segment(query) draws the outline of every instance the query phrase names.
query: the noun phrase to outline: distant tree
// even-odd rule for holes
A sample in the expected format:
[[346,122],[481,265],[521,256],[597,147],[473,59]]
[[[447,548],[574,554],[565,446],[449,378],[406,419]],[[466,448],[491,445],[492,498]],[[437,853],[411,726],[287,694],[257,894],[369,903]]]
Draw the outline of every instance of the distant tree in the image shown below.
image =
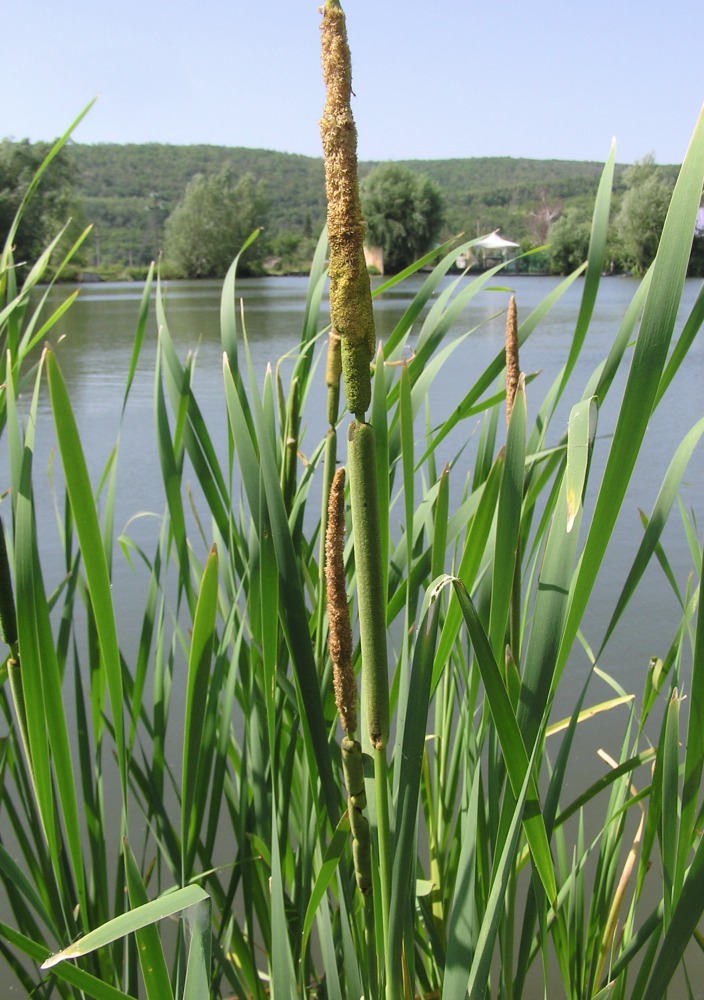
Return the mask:
[[[51,240],[77,211],[73,196],[73,170],[66,150],[62,149],[53,158],[25,209],[14,240],[14,258],[16,262],[32,262],[37,259]],[[4,246],[15,216],[34,176],[52,148],[48,143],[31,143],[27,140],[16,142],[3,139],[0,143],[0,249]]]
[[578,210],[568,208],[556,222],[550,228],[548,238],[550,245],[551,262],[550,266],[553,273],[568,274],[587,259],[591,228],[590,221]]
[[305,272],[309,270],[314,256],[317,241],[303,232],[285,230],[280,232],[270,240],[268,245],[272,256],[267,262],[267,270],[279,273]]
[[639,274],[645,271],[654,259],[672,194],[673,184],[656,166],[650,155],[634,165],[623,175],[627,188],[623,197],[620,210],[615,221],[615,227],[622,247],[626,265]]
[[[249,173],[237,180],[231,167],[226,167],[217,174],[210,176],[196,175],[188,184],[183,198],[170,215],[165,228],[164,256],[186,276],[195,278],[222,277],[246,240],[256,228],[263,227],[267,216],[267,204],[262,183],[258,185]],[[256,240],[243,256],[241,273],[256,273],[265,254],[264,240]]]
[[398,272],[416,260],[432,247],[440,232],[443,220],[443,201],[439,187],[426,176],[418,174],[400,165],[386,164],[373,169],[363,182],[361,188],[362,207],[367,227],[366,241],[368,245],[381,247],[384,254],[384,268],[390,273]]
[[529,235],[534,245],[539,246],[546,243],[551,226],[559,217],[562,211],[562,205],[559,201],[549,202],[545,190],[540,192],[540,202],[538,206],[527,213]]

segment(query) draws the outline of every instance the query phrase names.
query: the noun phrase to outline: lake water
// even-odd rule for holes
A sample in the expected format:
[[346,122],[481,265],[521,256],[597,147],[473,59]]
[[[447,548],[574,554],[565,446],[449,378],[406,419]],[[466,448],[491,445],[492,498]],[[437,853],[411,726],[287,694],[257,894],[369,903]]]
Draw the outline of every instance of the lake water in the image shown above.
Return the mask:
[[[156,320],[152,310],[142,356],[122,426],[120,412],[142,290],[137,284],[82,286],[79,297],[52,336],[80,430],[91,474],[96,484],[119,435],[116,530],[129,523],[129,534],[152,550],[165,504],[153,429],[153,403]],[[639,462],[585,622],[586,637],[597,648],[642,535],[638,509],[650,511],[674,449],[704,411],[704,345],[700,334],[647,435],[643,459]],[[558,279],[505,276],[502,289],[486,290],[475,298],[448,334],[448,338],[474,331],[453,356],[433,387],[430,401],[434,420],[440,421],[464,395],[468,386],[503,346],[505,309],[509,294],[505,286],[513,282],[520,318],[525,317],[558,283]],[[195,393],[223,460],[226,454],[227,438],[219,332],[220,282],[174,282],[165,286],[169,331],[182,358],[196,350]],[[603,667],[639,697],[651,655],[664,656],[680,617],[679,608],[657,565],[649,570],[632,605],[608,647]],[[238,284],[255,367],[261,381],[267,364],[294,352],[300,336],[307,282],[304,278],[242,280]],[[527,373],[540,372],[527,390],[529,422],[567,357],[582,289],[578,280],[549,313],[521,352],[521,368]],[[555,443],[566,428],[570,405],[578,399],[595,366],[605,357],[638,284],[630,278],[603,279],[589,334],[567,395],[551,430],[550,443]],[[42,549],[48,588],[56,584],[63,574],[48,470],[56,443],[46,390],[38,414],[35,475]],[[116,553],[113,593],[122,624],[141,620],[142,595],[124,558]],[[385,340],[405,310],[422,279],[415,278],[376,299],[377,337]],[[588,739],[592,749],[576,774],[581,788],[589,771],[604,772],[592,748],[603,745],[617,757],[626,715],[615,728],[607,716],[590,723]],[[471,464],[472,444],[478,435],[479,417],[462,425],[442,447],[437,461],[449,460],[470,439],[453,477],[458,484]],[[700,445],[691,462],[680,494],[685,505],[696,512],[700,527],[704,520],[704,464]],[[676,510],[665,536],[665,549],[682,590],[692,565]],[[309,402],[302,451],[310,453],[325,430],[323,371],[318,372],[318,386]],[[577,651],[566,672],[558,707],[569,713],[586,674],[586,658]],[[608,436],[625,379],[628,357],[600,415],[599,436]],[[682,316],[688,313],[699,289],[699,283],[686,282]],[[0,491],[8,487],[6,442],[0,443]],[[53,290],[50,301],[57,305],[69,292],[64,288]],[[597,444],[594,473],[606,449]],[[293,360],[283,362],[284,378],[292,372]],[[119,624],[121,639],[130,632]],[[324,302],[320,326],[327,321]],[[136,513],[156,514],[133,520]],[[598,700],[610,695],[603,689]]]
[[[153,311],[123,426],[118,423],[142,289],[133,283],[83,286],[78,299],[62,320],[52,341],[62,337],[57,354],[69,391],[95,483],[120,433],[116,522],[118,529],[138,512],[163,513],[163,490],[153,433],[153,367],[156,339],[156,320]],[[622,521],[609,550],[587,621],[595,629],[590,641],[597,645],[642,534],[638,508],[649,512],[675,447],[703,412],[704,347],[700,335],[647,434],[643,457],[638,465],[622,513]],[[176,282],[166,285],[166,307],[170,333],[182,358],[196,350],[195,393],[223,459],[227,440],[219,332],[220,282]],[[300,334],[307,282],[305,278],[242,279],[238,284],[255,366],[261,379],[267,364],[295,351]],[[453,337],[474,330],[444,369],[430,393],[433,418],[439,421],[465,393],[467,386],[502,347],[505,317],[491,318],[505,308],[509,294],[505,288],[484,291],[472,301],[448,336]],[[607,663],[623,684],[641,690],[641,678],[651,655],[662,655],[665,636],[671,636],[679,610],[658,569],[653,567],[609,650],[613,662]],[[521,351],[521,368],[527,373],[540,373],[527,390],[529,422],[567,357],[582,288],[579,280],[557,303]],[[554,423],[550,439],[554,444],[565,429],[571,404],[578,399],[594,367],[605,357],[638,283],[631,278],[603,279],[590,330],[569,390]],[[377,337],[386,339],[423,279],[415,278],[376,299]],[[35,474],[39,498],[51,506],[46,472],[55,441],[46,392],[39,409]],[[559,283],[552,277],[503,277],[502,284],[513,281],[521,320]],[[310,452],[325,431],[323,374],[321,370],[306,412],[307,429],[302,448]],[[684,504],[698,512],[701,525],[704,513],[704,466],[700,449],[693,456],[681,493]],[[469,437],[469,446],[452,478],[459,484],[471,463],[471,444],[481,422],[477,418],[462,425],[440,450],[439,461],[452,458]],[[665,546],[682,587],[691,566],[679,520],[675,511]],[[628,356],[599,416],[599,436],[611,430],[627,369]],[[142,541],[157,534],[156,521],[146,518],[129,527]],[[700,286],[696,281],[686,282],[681,314],[687,315]],[[48,517],[43,549],[51,577],[53,519]],[[7,487],[5,448],[0,453],[0,488]],[[130,572],[117,560],[115,590]],[[57,303],[68,293],[62,287],[51,294]],[[281,365],[285,378],[293,368],[292,358]],[[606,448],[596,444],[596,468]],[[321,325],[325,323],[327,303],[323,303]]]

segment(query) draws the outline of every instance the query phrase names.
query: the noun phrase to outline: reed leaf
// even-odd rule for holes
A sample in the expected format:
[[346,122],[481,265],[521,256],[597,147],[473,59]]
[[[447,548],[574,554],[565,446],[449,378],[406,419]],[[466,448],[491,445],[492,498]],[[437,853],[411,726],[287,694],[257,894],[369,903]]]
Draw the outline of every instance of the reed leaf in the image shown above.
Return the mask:
[[[260,511],[260,460],[262,481],[279,571],[279,585],[281,589],[280,611],[282,624],[298,680],[301,699],[307,710],[302,715],[307,752],[311,763],[310,780],[316,785],[319,776],[331,826],[337,823],[338,797],[333,778],[329,747],[317,676],[307,624],[307,618],[298,565],[280,489],[280,482],[273,458],[264,447],[258,460],[229,368],[226,363],[225,372],[226,398],[231,429],[240,461],[244,486],[252,511]],[[259,444],[263,445],[265,438],[258,436]]]
[[[128,994],[91,974],[75,966],[62,964],[54,967],[51,976],[52,980],[73,985],[84,994],[97,1000],[131,1000]],[[20,932],[6,924],[0,922],[0,936],[4,938],[22,953],[26,955],[34,962],[41,963],[47,958],[47,949]]]
[[461,582],[455,578],[453,585],[475,652],[502,749],[506,768],[516,800],[520,794],[526,795],[527,809],[524,821],[526,836],[530,844],[533,861],[549,900],[554,901],[557,892],[553,865],[534,779],[530,774],[526,791],[521,793],[528,766],[528,758],[525,745],[498,666],[494,658],[489,641],[475,607]]
[[[174,997],[163,952],[157,929],[153,923],[148,925],[136,931],[140,963],[147,997],[151,1000],[167,1000]],[[129,845],[125,840],[124,845],[125,870],[131,909],[135,909],[149,902],[139,869]]]
[[191,937],[183,991],[183,1000],[198,1000],[210,994],[211,944],[211,900],[206,897],[187,909],[184,914],[189,925]]
[[206,562],[201,582],[193,624],[188,668],[184,720],[181,815],[182,869],[184,879],[189,878],[195,855],[202,811],[195,808],[198,787],[207,782],[207,774],[203,767],[203,736],[209,687],[218,597],[218,552],[213,546]]
[[62,459],[68,495],[85,570],[110,696],[117,757],[120,772],[123,806],[126,813],[127,769],[125,732],[124,728],[122,672],[111,593],[111,587],[94,500],[80,438],[64,381],[53,353],[49,351],[46,356],[46,367],[57,438]]
[[656,398],[673,331],[689,253],[689,240],[699,206],[704,175],[704,116],[700,115],[675,188],[658,249],[633,358],[606,465],[574,587],[558,655],[557,678],[562,671],[612,533]]
[[676,450],[666,472],[646,527],[644,535],[607,627],[597,658],[599,658],[644,573],[660,539],[689,461],[704,431],[704,417],[689,431]]
[[440,585],[434,585],[422,609],[405,704],[400,707],[397,722],[402,738],[396,807],[396,820],[392,867],[392,883],[388,940],[391,967],[400,973],[402,957],[402,932],[412,901],[412,892],[415,885],[415,872],[407,860],[416,856],[417,820],[422,767],[440,608]]
[[42,969],[49,969],[65,961],[86,955],[98,948],[102,948],[118,939],[186,909],[208,898],[207,893],[199,886],[194,884],[166,892],[159,897],[113,919],[102,926],[90,932],[66,948],[45,959],[42,963]]

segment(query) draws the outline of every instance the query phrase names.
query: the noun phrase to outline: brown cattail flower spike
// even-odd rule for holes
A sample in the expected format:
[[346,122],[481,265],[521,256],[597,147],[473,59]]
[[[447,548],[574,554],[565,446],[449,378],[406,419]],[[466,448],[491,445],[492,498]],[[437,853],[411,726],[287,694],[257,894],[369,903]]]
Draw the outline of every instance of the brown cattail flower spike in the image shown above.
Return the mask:
[[334,475],[329,497],[325,552],[325,565],[329,630],[328,644],[333,666],[333,683],[336,703],[342,727],[346,733],[341,742],[341,753],[343,773],[348,795],[348,812],[352,837],[353,862],[358,887],[365,896],[371,893],[372,885],[369,823],[362,811],[366,806],[363,758],[360,742],[350,736],[357,727],[357,692],[352,663],[352,637],[346,592],[343,553],[344,543],[344,499],[345,469],[340,466]]
[[506,423],[509,424],[514,401],[518,386],[520,372],[519,359],[517,312],[515,296],[511,296],[509,302],[506,322],[505,345],[506,367]]
[[376,347],[370,285],[363,248],[365,230],[358,187],[357,164],[357,134],[351,110],[351,60],[346,34],[345,17],[338,0],[327,0],[323,9],[322,34],[322,63],[326,94],[326,101],[320,125],[325,164],[328,238],[330,247],[329,271],[330,285],[330,305],[333,333],[341,338],[343,379],[349,411],[362,419],[371,402],[370,365]]
[[340,466],[334,475],[329,498],[325,553],[325,567],[329,632],[328,644],[333,666],[333,682],[336,704],[343,730],[348,734],[357,731],[357,692],[352,660],[352,636],[346,590],[343,554],[345,522],[344,517],[344,500],[345,468]]

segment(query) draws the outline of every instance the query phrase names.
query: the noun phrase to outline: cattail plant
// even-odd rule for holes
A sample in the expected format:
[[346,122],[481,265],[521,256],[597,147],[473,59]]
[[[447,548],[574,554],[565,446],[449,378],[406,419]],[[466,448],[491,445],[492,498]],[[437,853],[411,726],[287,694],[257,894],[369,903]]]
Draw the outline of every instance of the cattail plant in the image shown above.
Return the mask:
[[[515,295],[509,298],[505,332],[506,396],[506,423],[509,428],[515,399],[519,388],[524,388],[524,380],[520,371],[517,310]],[[521,586],[521,545],[519,536],[517,540],[515,568],[511,596],[508,643],[505,651],[507,672],[513,664],[517,668],[520,656]]]
[[[322,64],[327,97],[320,128],[325,159],[331,319],[333,335],[340,337],[342,374],[348,408],[355,418],[348,432],[348,455],[355,568],[360,632],[363,700],[374,767],[379,875],[381,889],[380,910],[384,939],[388,937],[391,886],[391,857],[386,748],[389,730],[389,702],[385,612],[384,573],[381,544],[374,429],[364,418],[371,402],[371,362],[376,344],[370,285],[364,255],[364,226],[358,187],[355,125],[351,110],[351,65],[344,14],[338,0],[325,0],[322,25]],[[387,967],[386,976],[388,989],[390,976]]]

